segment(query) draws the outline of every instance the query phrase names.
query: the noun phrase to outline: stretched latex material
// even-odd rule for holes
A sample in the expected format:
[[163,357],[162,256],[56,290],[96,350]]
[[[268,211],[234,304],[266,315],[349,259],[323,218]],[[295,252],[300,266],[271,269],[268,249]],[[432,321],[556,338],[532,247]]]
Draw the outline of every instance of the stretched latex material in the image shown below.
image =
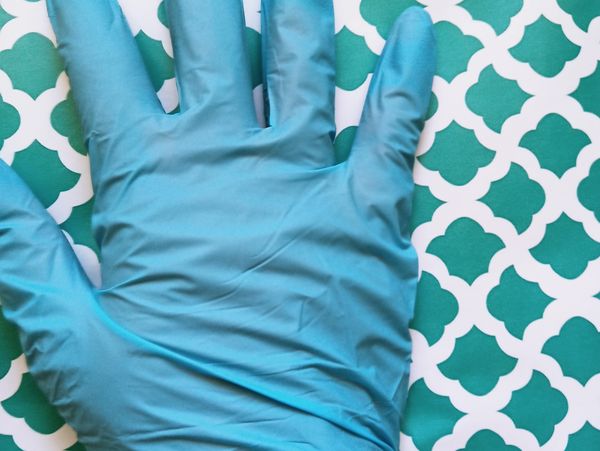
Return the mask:
[[76,430],[88,450],[392,450],[398,447],[399,427],[406,396],[411,350],[408,324],[413,314],[418,263],[408,233],[413,185],[411,167],[430,96],[435,52],[429,16],[421,9],[409,9],[396,22],[374,76],[352,154],[344,163],[333,164],[334,26],[331,0],[264,0],[262,6],[265,79],[270,127],[260,128],[253,111],[240,1],[167,0],[182,104],[181,114],[167,116],[161,109],[120,8],[114,0],[48,0],[49,12],[83,123],[96,195],[92,226],[101,250],[102,286],[96,290],[86,278],[65,238],[22,181],[5,164],[0,165],[0,290],[7,318],[17,325],[32,374],[47,397]]

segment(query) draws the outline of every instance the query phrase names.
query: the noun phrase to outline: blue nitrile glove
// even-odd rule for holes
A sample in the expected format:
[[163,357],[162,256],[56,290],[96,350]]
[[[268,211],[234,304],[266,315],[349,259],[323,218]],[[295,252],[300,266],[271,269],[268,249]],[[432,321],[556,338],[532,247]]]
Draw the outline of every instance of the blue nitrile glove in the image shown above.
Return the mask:
[[63,234],[23,183],[5,164],[0,165],[0,290],[7,318],[18,326],[30,370],[44,393],[73,427],[89,450],[392,450],[398,447],[399,425],[406,397],[411,348],[408,324],[413,314],[418,262],[408,234],[413,184],[411,166],[430,97],[435,54],[430,17],[420,9],[410,9],[397,21],[376,71],[349,161],[334,165],[334,26],[331,0],[264,0],[262,6],[265,79],[269,103],[268,128],[261,128],[254,112],[240,0],[171,0],[166,3],[174,44],[181,114],[164,114],[116,0],[49,0],[48,6],[82,120],[91,160],[95,193],[93,228],[101,250],[102,288],[92,288]]

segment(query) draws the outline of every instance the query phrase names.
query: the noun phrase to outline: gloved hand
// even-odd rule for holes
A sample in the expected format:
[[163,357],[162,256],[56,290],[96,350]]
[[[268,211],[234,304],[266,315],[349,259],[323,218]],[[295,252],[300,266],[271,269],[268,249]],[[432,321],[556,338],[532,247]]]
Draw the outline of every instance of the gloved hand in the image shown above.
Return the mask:
[[82,121],[90,156],[95,196],[93,229],[101,251],[102,287],[92,288],[61,231],[23,183],[6,165],[0,164],[0,292],[7,318],[17,325],[30,370],[45,395],[73,427],[89,450],[390,450],[398,448],[399,424],[406,397],[411,348],[408,324],[413,314],[418,262],[408,234],[413,185],[411,167],[430,97],[435,53],[430,19],[423,10],[411,8],[396,22],[374,76],[349,161],[334,165],[334,33],[332,0],[264,0],[262,5],[264,62],[269,127],[261,128],[254,112],[240,0],[167,0],[167,10],[173,35],[181,114],[164,114],[116,0],[48,0],[49,11]]

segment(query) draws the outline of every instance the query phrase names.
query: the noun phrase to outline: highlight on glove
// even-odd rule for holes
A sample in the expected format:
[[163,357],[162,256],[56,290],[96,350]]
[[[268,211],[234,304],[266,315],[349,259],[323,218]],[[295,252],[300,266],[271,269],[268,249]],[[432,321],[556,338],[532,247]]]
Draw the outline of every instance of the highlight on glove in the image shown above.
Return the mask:
[[17,326],[30,370],[39,386],[89,450],[185,450],[208,449],[305,450],[396,450],[407,392],[411,347],[408,324],[413,315],[418,267],[409,232],[413,188],[412,163],[429,102],[435,63],[435,47],[430,17],[420,8],[410,8],[396,21],[374,75],[349,159],[336,164],[333,147],[335,54],[333,0],[263,0],[261,9],[267,128],[261,126],[254,110],[241,0],[165,0],[175,53],[180,113],[168,116],[161,107],[117,0],[48,0],[48,8],[83,126],[91,166],[95,198],[92,225],[101,253],[102,287],[91,285],[62,232],[24,183],[6,164],[0,162],[0,291],[6,318]]

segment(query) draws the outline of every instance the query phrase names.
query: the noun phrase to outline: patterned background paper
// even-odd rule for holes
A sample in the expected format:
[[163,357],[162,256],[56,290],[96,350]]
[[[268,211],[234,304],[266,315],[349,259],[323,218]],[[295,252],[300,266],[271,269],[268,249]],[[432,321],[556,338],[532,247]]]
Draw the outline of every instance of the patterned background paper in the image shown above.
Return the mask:
[[[439,44],[439,63],[430,115],[418,152],[413,239],[420,256],[421,274],[419,295],[411,332],[414,348],[409,400],[402,428],[401,449],[446,451],[547,450],[591,451],[600,449],[600,69],[600,0],[420,0],[433,17]],[[93,281],[99,281],[98,251],[89,229],[92,194],[86,150],[43,0],[0,0],[0,156],[24,178],[66,233]],[[338,158],[344,158],[350,146],[373,69],[394,18],[409,5],[420,4],[412,0],[336,0]],[[75,435],[46,402],[30,376],[13,328],[0,318],[0,451],[83,449]],[[166,111],[176,111],[177,101],[171,47],[162,0],[120,0]],[[259,0],[246,0],[247,38],[253,58],[256,93],[260,96]]]

